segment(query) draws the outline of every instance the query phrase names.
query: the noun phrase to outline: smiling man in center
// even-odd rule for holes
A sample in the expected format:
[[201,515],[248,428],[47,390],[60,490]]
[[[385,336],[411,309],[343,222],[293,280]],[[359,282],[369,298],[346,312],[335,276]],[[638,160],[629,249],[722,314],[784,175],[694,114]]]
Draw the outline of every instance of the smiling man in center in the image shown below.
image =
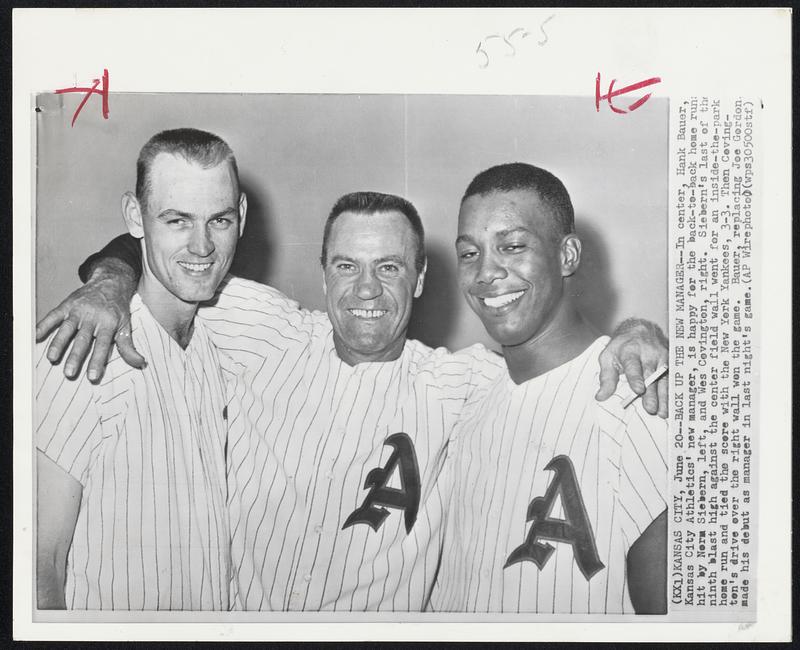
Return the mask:
[[[387,211],[382,214],[376,229],[376,215],[358,211],[358,207],[349,195],[335,205],[325,227],[322,256],[323,280],[327,311],[333,325],[336,349],[341,359],[352,362],[392,360],[400,356],[405,342],[405,333],[412,309],[412,300],[422,294],[425,271],[425,258],[416,242],[422,241],[422,227],[416,211],[404,213],[387,205]],[[353,204],[343,212],[341,208]]]

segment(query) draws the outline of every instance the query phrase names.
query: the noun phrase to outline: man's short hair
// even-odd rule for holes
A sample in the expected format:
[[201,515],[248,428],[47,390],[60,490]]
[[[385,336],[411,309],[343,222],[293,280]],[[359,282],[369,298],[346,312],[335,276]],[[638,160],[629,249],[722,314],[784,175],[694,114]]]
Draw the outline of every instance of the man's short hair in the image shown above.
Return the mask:
[[136,197],[146,209],[150,185],[150,168],[155,157],[162,153],[166,153],[183,157],[186,161],[197,164],[204,168],[212,168],[224,162],[230,163],[238,187],[238,168],[233,152],[227,143],[215,134],[192,128],[180,128],[160,132],[151,138],[141,149],[137,162]]
[[553,233],[557,239],[575,231],[574,218],[574,209],[569,195],[563,183],[553,174],[541,168],[525,163],[515,162],[492,167],[478,174],[469,185],[462,199],[462,203],[473,195],[484,195],[496,192],[506,192],[518,190],[527,190],[535,193],[549,209],[553,222]]
[[410,202],[403,198],[395,195],[376,192],[362,191],[346,194],[337,200],[328,217],[324,229],[321,258],[321,262],[324,268],[327,262],[327,245],[332,225],[342,212],[352,212],[362,214],[373,214],[396,211],[404,215],[410,224],[416,236],[417,244],[415,255],[415,266],[417,273],[422,273],[425,263],[424,229],[417,210]]

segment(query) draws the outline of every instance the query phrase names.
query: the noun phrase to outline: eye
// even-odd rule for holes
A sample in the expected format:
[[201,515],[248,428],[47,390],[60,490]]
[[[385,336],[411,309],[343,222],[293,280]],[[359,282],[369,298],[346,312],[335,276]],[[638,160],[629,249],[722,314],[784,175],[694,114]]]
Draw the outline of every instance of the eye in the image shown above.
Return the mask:
[[345,262],[340,262],[335,265],[336,270],[344,274],[350,274],[355,272],[355,265]]
[[512,243],[501,246],[501,249],[505,252],[513,253],[518,252],[526,248],[526,245],[523,243]]
[[167,225],[175,227],[182,227],[188,223],[188,219],[181,217],[177,217],[167,221]]
[[478,254],[477,250],[469,249],[465,249],[457,253],[459,260],[465,262],[473,260]]
[[380,269],[383,273],[392,275],[397,274],[400,270],[399,265],[392,263],[381,264]]
[[231,219],[224,217],[218,217],[211,220],[210,223],[212,226],[218,229],[226,229],[232,225],[233,225],[233,221]]

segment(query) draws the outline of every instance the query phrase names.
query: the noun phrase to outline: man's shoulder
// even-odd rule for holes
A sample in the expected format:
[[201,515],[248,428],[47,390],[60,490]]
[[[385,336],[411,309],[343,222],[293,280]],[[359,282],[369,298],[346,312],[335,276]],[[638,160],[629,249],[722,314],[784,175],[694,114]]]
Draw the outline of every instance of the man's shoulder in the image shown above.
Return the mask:
[[505,362],[500,354],[478,343],[454,352],[443,346],[433,348],[415,339],[407,339],[405,348],[417,359],[421,361],[428,361],[443,366],[450,364],[456,365],[466,363],[474,365],[484,364],[492,368],[505,368]]
[[429,363],[444,368],[449,366],[456,367],[466,365],[472,367],[485,367],[489,370],[505,369],[505,363],[502,356],[480,344],[475,344],[454,352],[442,346],[433,348],[415,339],[408,339],[406,343],[406,349],[416,361]]
[[250,280],[228,275],[220,284],[213,298],[201,304],[198,310],[198,316],[206,321],[229,322],[236,324],[251,323],[256,324],[273,323],[279,318],[296,324],[303,323],[310,324],[320,320],[327,320],[327,314],[303,308],[298,301],[289,297],[276,288]]
[[479,344],[452,353],[445,347],[432,348],[418,341],[411,339],[406,344],[406,353],[410,355],[412,371],[420,377],[432,377],[435,384],[445,390],[467,390],[469,395],[477,398],[479,387],[483,392],[498,378],[505,375],[505,363],[503,357]]
[[238,301],[248,301],[281,304],[292,309],[300,309],[299,303],[293,300],[277,289],[268,285],[228,274],[222,281],[218,287],[213,299],[202,306],[225,306],[226,302],[234,303]]

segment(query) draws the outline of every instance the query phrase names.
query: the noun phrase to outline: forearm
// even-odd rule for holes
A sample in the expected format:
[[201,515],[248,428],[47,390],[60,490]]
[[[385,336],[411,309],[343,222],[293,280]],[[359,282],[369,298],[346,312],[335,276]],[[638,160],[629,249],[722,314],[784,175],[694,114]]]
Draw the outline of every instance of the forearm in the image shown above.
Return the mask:
[[37,608],[42,609],[66,609],[65,590],[66,563],[60,563],[53,557],[44,557],[40,555],[37,559]]
[[101,251],[93,254],[83,262],[79,268],[79,274],[81,281],[86,282],[97,274],[118,275],[132,281],[134,288],[142,272],[141,253],[141,248],[138,240],[130,235],[126,234],[117,237],[109,242]]
[[637,614],[667,614],[667,510],[659,515],[633,544],[627,555],[627,571],[629,590],[632,603]]
[[37,604],[40,609],[66,609],[65,588],[67,564],[67,558],[76,526],[82,494],[82,485],[41,451],[37,449],[37,511],[36,544]]

